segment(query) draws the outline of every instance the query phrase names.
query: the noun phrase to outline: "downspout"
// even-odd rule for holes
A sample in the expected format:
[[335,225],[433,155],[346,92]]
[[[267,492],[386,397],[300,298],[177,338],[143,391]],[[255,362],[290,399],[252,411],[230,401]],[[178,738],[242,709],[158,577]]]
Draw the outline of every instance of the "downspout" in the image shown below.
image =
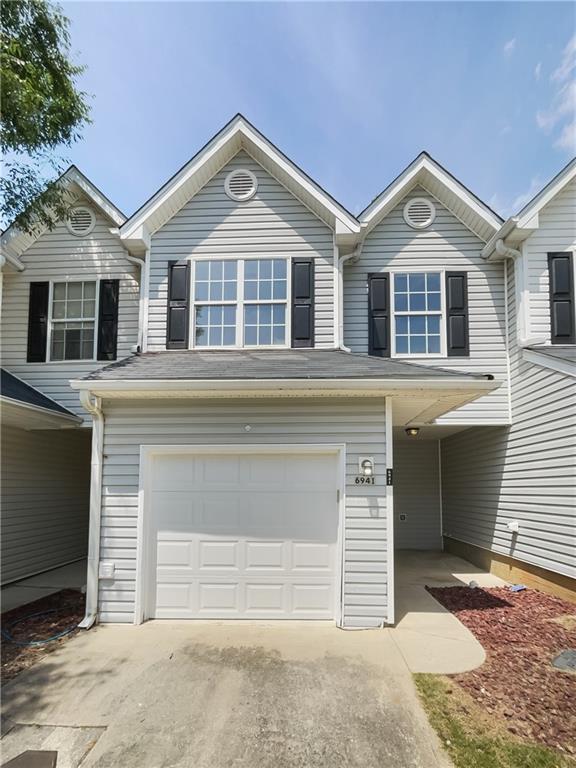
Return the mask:
[[104,417],[101,407],[101,399],[96,397],[92,400],[89,391],[81,390],[79,394],[81,404],[92,416],[91,480],[90,485],[89,532],[86,602],[85,616],[78,626],[84,629],[90,629],[96,621],[98,608],[98,596],[99,580],[98,575],[100,551],[102,474]]
[[338,298],[340,310],[338,319],[339,323],[339,334],[338,345],[340,349],[346,352],[351,352],[350,348],[346,347],[344,344],[344,305],[343,307],[344,295],[343,268],[345,263],[352,260],[357,261],[360,257],[364,241],[362,240],[354,249],[351,253],[340,257],[339,260],[339,296]]
[[128,254],[124,254],[127,261],[135,265],[139,268],[139,317],[138,326],[137,347],[134,351],[138,352],[142,351],[143,325],[144,293],[144,270],[145,260],[134,257]]

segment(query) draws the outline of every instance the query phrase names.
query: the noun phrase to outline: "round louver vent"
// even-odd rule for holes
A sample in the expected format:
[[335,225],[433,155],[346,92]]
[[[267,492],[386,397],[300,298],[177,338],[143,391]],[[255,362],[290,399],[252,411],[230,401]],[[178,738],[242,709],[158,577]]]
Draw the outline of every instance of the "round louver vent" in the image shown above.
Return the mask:
[[73,235],[80,236],[88,235],[93,230],[95,223],[95,217],[93,212],[90,208],[82,206],[78,206],[73,208],[69,211],[67,225],[69,230]]
[[424,198],[414,198],[407,203],[404,208],[404,218],[407,224],[413,228],[422,229],[431,225],[435,217],[435,208],[432,202]]
[[225,190],[227,195],[231,198],[238,201],[246,201],[253,197],[257,189],[257,180],[254,174],[248,170],[244,169],[238,169],[228,174],[225,181]]

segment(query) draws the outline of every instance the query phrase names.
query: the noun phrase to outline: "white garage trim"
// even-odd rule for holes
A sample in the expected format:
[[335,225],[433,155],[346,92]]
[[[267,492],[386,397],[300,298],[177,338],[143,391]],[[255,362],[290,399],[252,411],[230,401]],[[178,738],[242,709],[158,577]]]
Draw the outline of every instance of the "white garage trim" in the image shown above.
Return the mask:
[[[387,614],[387,623],[392,627],[395,622],[395,584],[394,561],[394,507],[393,480],[392,484],[386,483],[386,508],[387,530],[387,577],[388,591]],[[386,453],[386,471],[391,471],[393,476],[393,398],[387,397],[385,403],[385,410],[386,418],[385,427],[386,433],[385,437]]]
[[336,550],[337,554],[337,581],[334,592],[335,596],[334,616],[336,617],[338,626],[342,626],[343,618],[344,518],[345,510],[346,444],[252,444],[250,445],[140,445],[140,451],[136,567],[137,566],[134,623],[141,624],[148,616],[153,586],[151,580],[153,575],[148,566],[150,543],[151,516],[149,501],[151,495],[149,487],[152,461],[156,456],[190,454],[196,455],[233,454],[292,454],[296,455],[309,454],[334,454],[338,459],[337,476],[337,486],[334,490],[338,492],[338,529]]

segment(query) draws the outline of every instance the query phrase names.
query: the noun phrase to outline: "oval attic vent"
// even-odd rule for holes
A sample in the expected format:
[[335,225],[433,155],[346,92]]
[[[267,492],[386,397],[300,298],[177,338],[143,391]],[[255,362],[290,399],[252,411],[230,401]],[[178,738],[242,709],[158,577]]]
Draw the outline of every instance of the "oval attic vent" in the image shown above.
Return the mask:
[[404,218],[407,224],[413,228],[422,229],[431,225],[435,217],[435,208],[432,202],[424,198],[414,198],[407,203],[404,208]]
[[67,224],[69,231],[76,236],[83,236],[89,234],[95,226],[95,217],[93,212],[90,208],[82,206],[78,206],[71,209],[69,212]]
[[238,201],[246,201],[253,197],[257,189],[257,180],[255,176],[251,171],[244,169],[238,169],[228,174],[225,181],[225,190],[227,195],[231,198]]

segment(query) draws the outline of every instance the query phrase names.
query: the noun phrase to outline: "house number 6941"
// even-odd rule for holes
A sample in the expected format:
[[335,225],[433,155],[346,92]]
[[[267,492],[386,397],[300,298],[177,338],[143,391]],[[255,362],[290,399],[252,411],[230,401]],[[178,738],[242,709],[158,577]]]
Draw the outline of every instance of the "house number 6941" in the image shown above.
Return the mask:
[[375,484],[375,480],[374,476],[356,476],[355,480],[355,484],[360,485],[373,485]]

